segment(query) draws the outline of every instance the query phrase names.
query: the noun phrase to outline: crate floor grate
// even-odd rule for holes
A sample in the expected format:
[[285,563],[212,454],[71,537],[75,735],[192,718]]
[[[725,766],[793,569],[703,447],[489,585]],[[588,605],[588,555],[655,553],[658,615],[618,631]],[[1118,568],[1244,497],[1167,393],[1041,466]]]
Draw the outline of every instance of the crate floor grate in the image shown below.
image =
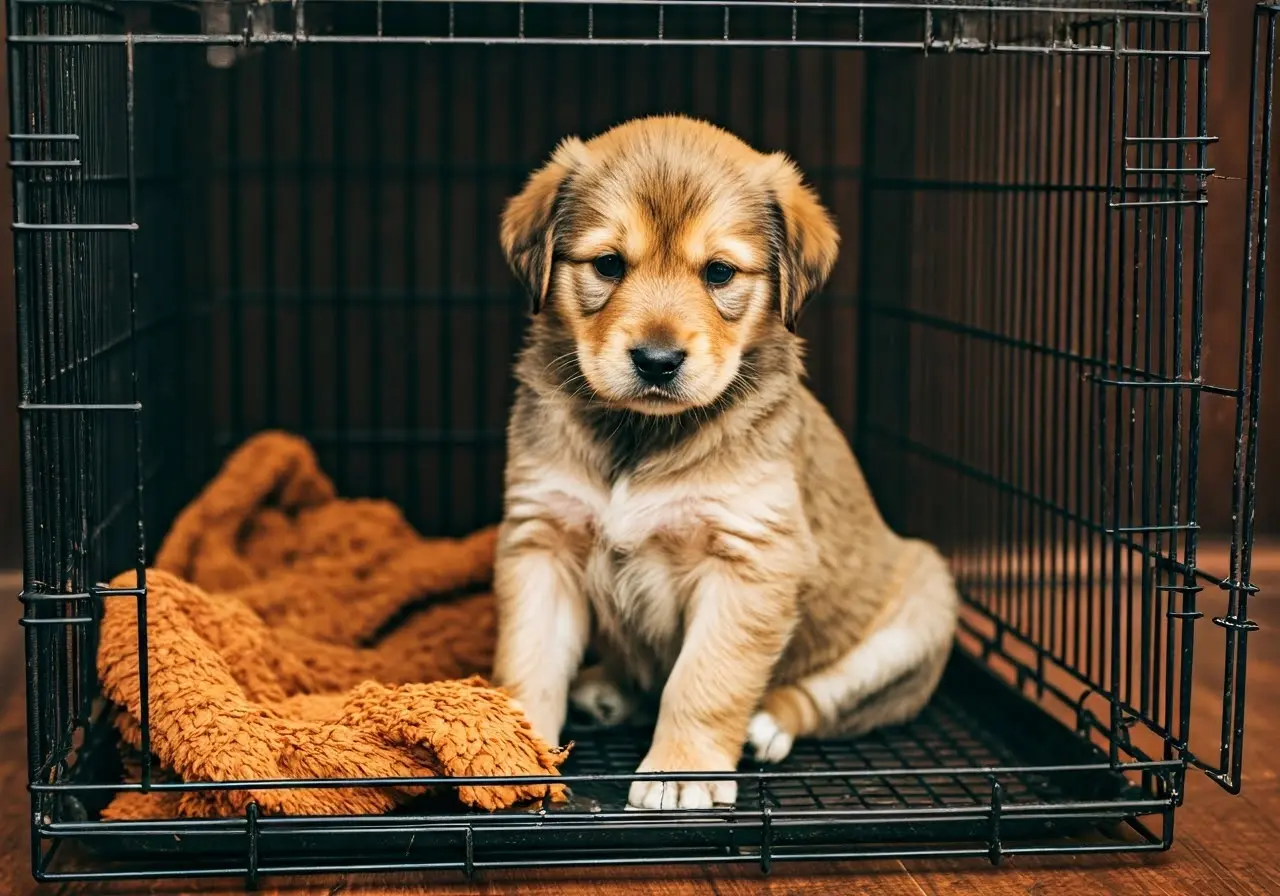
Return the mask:
[[[952,694],[943,690],[914,722],[851,740],[801,740],[783,763],[767,767],[770,772],[791,773],[795,778],[771,779],[760,790],[747,783],[741,789],[736,807],[750,811],[762,803],[776,810],[875,810],[912,809],[987,805],[991,797],[989,779],[981,773],[901,775],[902,770],[947,768],[968,769],[1011,767],[1022,763],[1012,748],[980,724]],[[624,727],[611,729],[570,731],[576,747],[564,770],[568,775],[614,775],[632,773],[643,757],[651,729]],[[1004,797],[1009,802],[1053,802],[1067,795],[1045,775],[1029,771],[1003,781]],[[626,802],[627,784],[601,784],[589,788],[601,809],[620,808]],[[893,772],[893,777],[815,779],[813,772]],[[756,771],[760,766],[747,757],[739,767],[741,771]]]
[[[935,699],[915,721],[854,740],[800,741],[786,762],[765,768],[745,759],[739,771],[762,776],[741,781],[737,805],[705,811],[641,812],[626,810],[627,781],[576,779],[566,803],[519,807],[496,813],[458,811],[453,801],[428,798],[390,816],[347,818],[268,818],[157,822],[128,826],[96,826],[85,842],[101,858],[155,862],[166,856],[186,866],[194,854],[216,864],[252,854],[263,874],[315,869],[482,868],[530,864],[673,861],[743,861],[766,852],[779,859],[804,855],[873,855],[892,850],[929,849],[928,844],[970,842],[984,855],[995,831],[1003,843],[1036,842],[1113,830],[1123,821],[1169,809],[1107,767],[1106,756],[963,654],[957,651]],[[638,727],[569,731],[575,748],[563,771],[566,776],[631,775],[648,746],[650,730]],[[51,824],[45,833],[73,841],[86,826]],[[213,865],[208,872],[240,873],[239,866]]]

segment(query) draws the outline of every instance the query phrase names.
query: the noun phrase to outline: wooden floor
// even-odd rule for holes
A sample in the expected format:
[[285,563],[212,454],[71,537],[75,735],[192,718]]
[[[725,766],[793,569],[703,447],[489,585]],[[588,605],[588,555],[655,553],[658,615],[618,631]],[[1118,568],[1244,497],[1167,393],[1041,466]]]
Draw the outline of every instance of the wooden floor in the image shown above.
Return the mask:
[[[612,894],[742,894],[757,893],[858,894],[954,894],[1062,896],[1176,894],[1280,894],[1280,549],[1259,553],[1254,581],[1262,588],[1249,613],[1262,629],[1250,640],[1246,756],[1242,795],[1231,797],[1202,775],[1192,775],[1185,807],[1177,814],[1176,842],[1170,853],[1079,858],[1022,858],[1007,860],[999,869],[977,860],[780,865],[768,877],[751,868],[622,869],[484,873],[471,883],[450,875],[331,876],[294,880],[269,879],[258,891],[265,894],[312,894],[349,896],[398,893]],[[24,694],[18,625],[0,625],[0,795],[0,850],[0,896],[42,894],[241,893],[239,881],[187,881],[108,885],[74,884],[36,886],[29,875],[28,804],[25,791]],[[1221,688],[1221,656],[1203,649],[1197,655],[1197,696],[1206,712],[1192,723],[1201,728],[1216,721],[1209,709]],[[14,594],[17,584],[0,578],[0,593]]]

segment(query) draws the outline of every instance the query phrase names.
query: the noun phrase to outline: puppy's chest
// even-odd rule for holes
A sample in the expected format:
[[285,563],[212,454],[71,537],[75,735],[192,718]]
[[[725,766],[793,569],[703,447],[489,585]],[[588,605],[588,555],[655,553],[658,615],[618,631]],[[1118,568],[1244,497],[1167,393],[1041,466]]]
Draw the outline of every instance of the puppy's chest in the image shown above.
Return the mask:
[[677,650],[697,564],[706,557],[706,545],[727,514],[723,498],[689,489],[635,488],[625,479],[608,491],[582,484],[547,495],[548,505],[565,525],[588,533],[583,584],[591,602],[600,632],[620,646],[642,644],[661,654]]
[[604,647],[626,666],[640,683],[663,676],[679,653],[689,599],[680,571],[665,552],[648,545],[627,553],[600,541],[593,546],[585,567],[584,587],[592,607],[598,637]]

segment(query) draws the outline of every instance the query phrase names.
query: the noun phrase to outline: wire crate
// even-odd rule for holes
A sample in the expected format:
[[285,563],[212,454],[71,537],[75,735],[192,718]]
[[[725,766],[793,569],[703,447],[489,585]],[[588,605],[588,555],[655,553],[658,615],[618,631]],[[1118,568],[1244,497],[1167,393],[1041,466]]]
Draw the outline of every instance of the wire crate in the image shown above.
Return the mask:
[[[791,860],[1167,850],[1187,773],[1206,773],[1231,791],[1240,787],[1254,495],[1277,6],[1257,7],[1243,294],[1210,300],[1238,303],[1238,376],[1222,383],[1205,378],[1205,208],[1210,174],[1208,3],[1183,0],[669,0],[291,0],[10,0],[8,32],[24,516],[24,586],[33,871],[42,880],[286,874],[328,870],[458,869],[615,863],[772,863]],[[580,729],[566,776],[571,802],[491,814],[414,810],[374,817],[245,817],[104,823],[97,813],[115,792],[214,788],[210,782],[121,781],[113,730],[103,722],[93,657],[105,602],[147,600],[145,569],[160,535],[233,446],[267,426],[306,436],[345,494],[393,498],[423,533],[459,533],[499,519],[505,418],[525,308],[496,245],[497,210],[559,139],[655,111],[683,111],[721,124],[757,146],[792,153],[838,218],[846,247],[827,290],[801,321],[813,389],[849,435],[890,524],[941,544],[953,562],[965,599],[957,648],[937,697],[915,722],[853,741],[803,742],[780,768],[742,765],[735,808],[665,814],[621,811],[647,731]],[[1224,657],[1220,728],[1191,731],[1192,663],[1206,648]],[[1205,562],[1196,503],[1206,489],[1231,494],[1231,549]],[[1235,439],[1231,480],[1203,482],[1197,455],[1208,439]],[[235,782],[242,789],[338,786],[337,780]],[[116,591],[99,583],[132,568],[142,586]],[[421,779],[441,790],[475,780]]]

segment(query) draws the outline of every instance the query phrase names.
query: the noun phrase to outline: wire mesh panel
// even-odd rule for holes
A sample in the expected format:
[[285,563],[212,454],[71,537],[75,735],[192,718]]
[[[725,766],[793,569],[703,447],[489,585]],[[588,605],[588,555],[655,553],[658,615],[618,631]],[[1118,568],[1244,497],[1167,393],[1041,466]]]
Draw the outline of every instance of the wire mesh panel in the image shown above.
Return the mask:
[[[1166,849],[1187,763],[1238,788],[1264,274],[1267,165],[1254,165],[1237,383],[1204,380],[1204,212],[1209,162],[1207,5],[1172,0],[924,2],[671,2],[304,0],[288,3],[92,3],[17,0],[9,6],[26,537],[25,581],[35,868],[42,878],[290,873],[319,869],[480,868],[527,864],[773,860],[785,858],[1005,854]],[[287,428],[308,439],[343,494],[391,498],[424,533],[462,533],[498,519],[511,360],[522,337],[525,307],[498,251],[495,223],[503,201],[565,134],[592,135],[628,117],[678,111],[717,122],[760,148],[791,152],[839,221],[845,248],[826,292],[801,321],[812,388],[853,441],[888,520],[947,548],[966,594],[962,643],[936,700],[916,722],[857,741],[804,743],[781,769],[742,766],[737,807],[678,817],[622,811],[647,731],[580,732],[568,774],[573,801],[494,814],[444,812],[431,799],[389,818],[245,817],[102,823],[97,813],[115,792],[339,786],[337,781],[163,782],[151,773],[146,662],[141,663],[141,765],[122,783],[114,730],[102,720],[93,656],[104,601],[137,602],[140,656],[146,657],[146,565],[164,529],[231,449],[265,427]],[[1189,730],[1194,642],[1221,633],[1227,654],[1221,731]],[[1230,405],[1241,450],[1232,483],[1201,483],[1197,456],[1210,402]],[[1230,487],[1238,522],[1227,569],[1209,568],[1198,553],[1197,495]],[[1269,147],[1276,14],[1260,10],[1254,130]],[[133,567],[140,587],[110,590],[99,583]],[[434,795],[475,782],[420,780]]]
[[[24,513],[24,619],[29,687],[28,728],[31,783],[66,780],[93,717],[98,689],[94,664],[101,581],[123,569],[145,567],[147,526],[155,531],[177,510],[173,501],[183,490],[184,382],[172,360],[190,321],[180,295],[174,295],[179,249],[163,236],[181,231],[180,152],[170,107],[182,91],[162,53],[138,67],[125,45],[11,48],[11,145],[15,203],[14,218]],[[10,33],[122,33],[121,16],[104,6],[67,5],[10,7]],[[143,499],[147,485],[159,482],[167,487]],[[117,598],[142,601],[141,590]],[[32,843],[39,864],[41,842]],[[37,797],[37,810],[50,804]]]
[[1280,54],[1277,36],[1280,8],[1275,4],[1258,4],[1254,26],[1249,111],[1245,244],[1240,317],[1240,351],[1238,356],[1234,432],[1235,454],[1231,498],[1232,522],[1229,575],[1218,584],[1229,595],[1225,612],[1212,620],[1226,631],[1220,742],[1218,753],[1203,755],[1196,760],[1230,790],[1239,792],[1243,753],[1245,681],[1248,635],[1259,627],[1248,618],[1248,599],[1257,589],[1250,581],[1255,496],[1258,472],[1258,434],[1262,356],[1262,330],[1268,272],[1266,262],[1273,140],[1275,73]]
[[[958,63],[948,72],[917,66],[917,145],[879,156],[867,184],[872,203],[900,216],[912,235],[927,235],[915,263],[865,289],[870,364],[901,385],[865,395],[864,459],[901,525],[949,542],[961,561],[969,598],[986,621],[973,632],[995,654],[1006,654],[1028,680],[1075,706],[1085,691],[1105,695],[1106,703],[1095,717],[1113,751],[1130,749],[1129,728],[1143,722],[1169,743],[1185,743],[1191,669],[1179,647],[1191,634],[1196,611],[1195,456],[1202,396],[1199,368],[1202,275],[1196,243],[1202,238],[1207,136],[1197,90],[1204,70],[1187,56],[1204,47],[1196,23],[1107,23],[1087,23],[1080,34],[1085,43],[1165,47],[1170,57],[1099,57],[1068,66],[1051,57]],[[907,504],[887,500],[922,481],[924,501]],[[956,154],[948,148],[967,138],[973,150]],[[973,118],[993,124],[978,130],[967,125]],[[890,397],[906,392],[910,405]]]
[[905,239],[914,245],[897,266],[863,266],[859,448],[889,516],[904,529],[924,532],[950,547],[974,613],[963,624],[976,649],[1018,678],[1028,692],[1061,704],[1100,736],[1112,757],[1185,758],[1233,789],[1239,769],[1238,704],[1243,666],[1228,660],[1222,730],[1191,731],[1192,653],[1198,631],[1234,656],[1250,625],[1239,610],[1248,596],[1247,533],[1237,524],[1229,557],[1205,563],[1198,552],[1197,495],[1205,488],[1233,491],[1233,520],[1250,519],[1255,468],[1240,447],[1234,482],[1201,482],[1197,455],[1206,439],[1233,439],[1230,429],[1203,430],[1202,420],[1235,417],[1237,445],[1256,411],[1258,383],[1246,374],[1261,351],[1254,293],[1241,306],[1236,342],[1240,367],[1236,382],[1209,382],[1204,375],[1204,213],[1212,136],[1207,132],[1206,29],[1185,18],[1130,22],[1082,21],[1071,32],[1081,44],[1142,49],[1081,60],[1050,56],[955,60],[944,70],[915,60],[873,59],[872,96],[876,75],[914,84],[914,128],[905,133],[890,124],[902,108],[886,108],[868,129],[887,136],[868,150],[867,258],[885,258]]

